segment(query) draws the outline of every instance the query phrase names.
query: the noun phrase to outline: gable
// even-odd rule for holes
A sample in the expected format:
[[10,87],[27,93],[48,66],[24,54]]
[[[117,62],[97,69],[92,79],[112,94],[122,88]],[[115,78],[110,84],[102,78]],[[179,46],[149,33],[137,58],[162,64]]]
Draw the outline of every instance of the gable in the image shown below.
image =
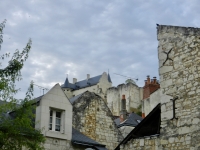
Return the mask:
[[122,140],[122,135],[114,121],[114,120],[113,116],[106,103],[100,96],[92,92],[84,92],[73,104],[73,127],[84,134],[85,135],[101,144],[105,144],[108,149],[113,149],[118,145],[118,141]]
[[[62,90],[59,84],[56,84],[55,86],[51,88],[48,92],[39,99],[40,103],[39,104],[36,108],[36,122],[39,122],[37,123],[36,123],[35,127],[40,129],[44,128],[44,130],[42,130],[42,132],[45,136],[50,137],[58,138],[62,139],[66,139],[70,140],[72,135],[72,106],[70,102]],[[57,124],[55,121],[57,116],[55,115],[58,114],[59,114],[59,118],[60,122],[59,125],[59,129],[55,128],[57,127],[56,124]],[[50,125],[50,117],[52,121],[53,120],[51,124]],[[51,125],[52,127],[53,128],[48,127]],[[59,131],[60,132],[55,132],[55,131]]]

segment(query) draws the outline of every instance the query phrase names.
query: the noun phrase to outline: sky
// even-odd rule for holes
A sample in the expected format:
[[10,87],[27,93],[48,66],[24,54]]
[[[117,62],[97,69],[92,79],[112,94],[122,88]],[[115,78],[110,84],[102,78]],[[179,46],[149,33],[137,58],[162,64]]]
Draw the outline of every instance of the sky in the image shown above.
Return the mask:
[[[200,27],[200,21],[199,17],[200,11],[199,7],[200,5],[200,0],[119,0],[42,0],[0,0],[0,23],[7,19],[3,34],[3,45],[2,43],[0,54],[7,52],[13,53],[17,49],[22,51],[31,37],[32,45],[29,57],[22,70],[22,75],[23,79],[16,86],[22,90],[15,96],[18,98],[24,98],[25,93],[31,81],[34,81],[35,84],[49,89],[57,83],[63,84],[67,76],[71,83],[74,77],[79,81],[86,79],[86,75],[90,74],[91,77],[96,76],[109,71],[113,86],[124,83],[126,79],[124,76],[140,79],[135,83],[142,88],[147,75],[150,75],[151,78],[155,76],[159,79],[158,68],[158,62],[157,45],[158,47],[156,24],[192,27]],[[35,86],[34,94],[35,98],[43,93],[40,87]],[[6,66],[9,59],[3,61],[2,68]]]

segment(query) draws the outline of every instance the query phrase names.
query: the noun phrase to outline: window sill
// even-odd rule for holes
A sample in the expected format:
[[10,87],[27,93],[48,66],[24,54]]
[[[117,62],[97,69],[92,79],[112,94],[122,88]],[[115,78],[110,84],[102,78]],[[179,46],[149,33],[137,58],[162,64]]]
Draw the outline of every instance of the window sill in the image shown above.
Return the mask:
[[45,136],[50,137],[52,137],[62,139],[67,139],[67,135],[65,134],[60,133],[62,132],[56,131],[46,131]]

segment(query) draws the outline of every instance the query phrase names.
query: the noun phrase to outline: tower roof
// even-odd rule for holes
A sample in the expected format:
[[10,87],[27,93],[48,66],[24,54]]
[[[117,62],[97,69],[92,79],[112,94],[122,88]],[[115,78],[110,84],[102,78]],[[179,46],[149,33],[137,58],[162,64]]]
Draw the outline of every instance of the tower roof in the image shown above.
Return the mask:
[[108,74],[108,80],[111,84],[112,83],[109,73]]

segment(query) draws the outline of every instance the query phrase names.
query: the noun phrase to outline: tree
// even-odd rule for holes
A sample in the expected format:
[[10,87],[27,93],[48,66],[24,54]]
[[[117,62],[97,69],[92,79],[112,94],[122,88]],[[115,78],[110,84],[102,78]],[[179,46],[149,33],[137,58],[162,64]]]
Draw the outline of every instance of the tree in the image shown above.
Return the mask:
[[[34,110],[35,112],[34,100],[32,100],[33,92],[33,82],[31,82],[30,86],[23,100],[18,100],[14,98],[15,94],[17,93],[19,89],[16,89],[15,82],[22,80],[21,72],[20,72],[23,67],[25,61],[27,60],[29,52],[31,48],[32,42],[30,38],[25,48],[22,51],[16,50],[9,61],[8,60],[8,64],[5,68],[0,68],[0,97],[1,102],[0,109],[0,149],[5,150],[17,149],[18,150],[22,149],[22,147],[26,147],[27,149],[34,150],[39,150],[43,149],[43,144],[45,140],[44,136],[41,134],[41,130],[36,130],[34,127]],[[3,42],[3,28],[5,27],[6,19],[0,25],[0,49]],[[6,53],[2,55],[1,54],[0,59],[3,61],[6,57],[9,58],[10,54]],[[0,62],[0,67],[1,67],[1,60]]]

